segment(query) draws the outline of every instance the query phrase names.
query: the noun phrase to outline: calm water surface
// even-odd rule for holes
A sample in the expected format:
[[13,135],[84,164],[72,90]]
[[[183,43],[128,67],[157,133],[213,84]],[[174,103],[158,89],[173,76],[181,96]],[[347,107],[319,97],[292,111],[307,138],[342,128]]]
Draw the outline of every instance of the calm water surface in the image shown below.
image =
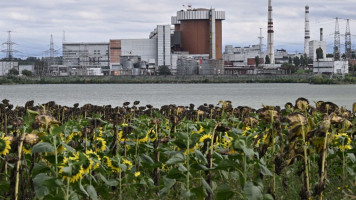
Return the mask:
[[340,106],[345,106],[350,109],[353,103],[356,102],[356,85],[320,85],[298,84],[60,84],[58,85],[0,85],[0,100],[5,99],[9,99],[12,104],[23,106],[27,100],[34,100],[36,104],[45,103],[49,101],[54,101],[58,104],[71,106],[75,103],[82,105],[89,103],[99,105],[104,105],[121,106],[123,102],[131,102],[139,100],[142,105],[150,104],[156,107],[169,104],[183,105],[183,106],[191,104],[200,105],[205,103],[212,104],[217,104],[219,100],[231,100],[234,106],[249,106],[255,108],[260,108],[262,104],[283,106],[286,102],[290,102],[294,103],[297,98],[302,97],[307,98],[310,102],[320,100],[333,102]]

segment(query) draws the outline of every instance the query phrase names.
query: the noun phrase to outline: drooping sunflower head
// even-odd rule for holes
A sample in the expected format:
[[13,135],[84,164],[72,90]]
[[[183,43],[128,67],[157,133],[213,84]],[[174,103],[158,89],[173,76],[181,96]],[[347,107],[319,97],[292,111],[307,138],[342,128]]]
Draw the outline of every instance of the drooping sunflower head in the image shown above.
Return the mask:
[[212,136],[207,134],[203,135],[201,138],[200,136],[199,143],[204,143],[205,140],[211,140]]
[[106,142],[103,138],[99,137],[95,138],[97,139],[97,148],[101,150],[101,151],[105,151],[106,147]]
[[351,138],[345,133],[337,133],[339,134],[335,135],[333,140],[334,144],[335,145],[337,146],[339,150],[343,151],[352,149],[351,144],[350,146],[351,142]]
[[70,179],[68,180],[72,183],[76,182],[81,178],[82,178],[85,173],[86,173],[83,167],[82,163],[86,163],[81,161],[82,154],[79,154],[79,152],[74,154],[73,155],[68,157],[64,157],[63,162],[60,164],[59,169],[59,174],[61,174],[63,179]]
[[120,172],[121,170],[119,164],[120,163],[116,160],[110,159],[109,157],[105,156],[104,157],[104,163],[114,172]]
[[3,135],[0,139],[0,155],[6,156],[10,151],[11,147],[10,145],[10,141],[8,137],[4,137]]
[[87,154],[93,162],[92,167],[94,168],[92,169],[97,169],[99,166],[100,165],[99,162],[101,159],[99,155],[93,151],[91,150],[87,150],[86,152],[86,156]]
[[82,154],[81,152],[80,157],[80,159],[82,163],[82,167],[84,171],[84,173],[89,173],[92,168],[94,163],[87,154]]
[[149,138],[151,142],[155,141],[157,137],[157,133],[153,130],[149,130],[148,133],[147,132]]

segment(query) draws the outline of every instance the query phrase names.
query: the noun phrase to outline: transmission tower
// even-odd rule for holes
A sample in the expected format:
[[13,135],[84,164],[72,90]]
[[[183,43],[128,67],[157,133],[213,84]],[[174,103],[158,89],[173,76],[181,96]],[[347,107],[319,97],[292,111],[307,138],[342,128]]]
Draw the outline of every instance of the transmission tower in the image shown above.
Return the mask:
[[51,61],[53,61],[54,55],[54,48],[53,37],[51,33],[50,46],[50,57]]
[[334,60],[339,60],[340,58],[340,47],[341,49],[340,40],[340,34],[339,27],[338,18],[336,18],[335,28],[334,39]]
[[347,59],[351,59],[352,54],[351,45],[351,36],[349,23],[349,19],[347,19],[346,29],[345,38],[345,54]]
[[7,31],[8,33],[8,37],[7,42],[6,42],[2,44],[7,46],[6,50],[4,50],[6,53],[6,57],[8,60],[12,60],[13,56],[13,53],[16,51],[13,49],[13,45],[16,43],[12,42],[11,36],[11,32],[13,31]]

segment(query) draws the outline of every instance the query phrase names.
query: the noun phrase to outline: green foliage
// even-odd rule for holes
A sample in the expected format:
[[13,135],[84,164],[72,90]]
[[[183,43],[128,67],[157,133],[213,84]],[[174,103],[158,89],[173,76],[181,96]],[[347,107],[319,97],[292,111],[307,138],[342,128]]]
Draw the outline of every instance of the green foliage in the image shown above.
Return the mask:
[[266,54],[265,60],[265,64],[271,64],[271,61],[269,56],[267,55]]
[[22,74],[25,76],[30,77],[32,76],[32,72],[28,70],[22,70]]
[[10,68],[8,75],[19,75],[19,73],[17,69],[13,68],[11,70]]
[[168,66],[164,65],[163,66],[159,66],[158,70],[158,74],[161,75],[171,75],[171,72]]
[[318,62],[319,60],[324,58],[323,51],[321,47],[317,49],[316,50],[316,54]]
[[299,67],[301,63],[300,59],[297,55],[296,58],[295,56],[293,62],[296,67]]
[[[138,108],[137,103],[131,107],[129,103],[119,108],[111,108],[98,106],[68,107],[45,105],[36,111],[14,110],[14,116],[25,116],[25,123],[19,127],[7,127],[14,139],[10,151],[5,155],[0,149],[1,166],[7,166],[7,172],[3,171],[0,180],[0,196],[6,196],[13,193],[10,186],[10,178],[17,170],[11,158],[19,153],[17,147],[19,130],[29,130],[24,132],[24,156],[20,163],[21,179],[17,180],[25,189],[19,191],[19,198],[46,199],[207,199],[231,199],[270,200],[274,197],[281,199],[304,199],[315,198],[321,195],[316,189],[326,178],[330,183],[321,189],[323,198],[341,198],[348,195],[355,195],[355,188],[352,184],[356,177],[355,140],[353,136],[356,120],[353,111],[339,108],[331,102],[317,102],[314,108],[305,98],[299,98],[294,105],[290,104],[283,109],[271,106],[265,106],[257,111],[247,107],[232,108],[231,102],[220,102],[215,106],[202,106],[197,110],[174,106],[169,106],[156,109],[149,106]],[[0,137],[1,143],[5,134],[1,132]],[[322,155],[325,149],[328,153],[325,158]],[[326,150],[322,141],[326,141]],[[32,182],[34,191],[30,191]],[[121,112],[120,117],[114,113]],[[2,121],[5,116],[0,114]],[[327,177],[319,176],[326,173]]]
[[255,66],[258,67],[260,62],[260,60],[259,56],[256,56],[255,59]]

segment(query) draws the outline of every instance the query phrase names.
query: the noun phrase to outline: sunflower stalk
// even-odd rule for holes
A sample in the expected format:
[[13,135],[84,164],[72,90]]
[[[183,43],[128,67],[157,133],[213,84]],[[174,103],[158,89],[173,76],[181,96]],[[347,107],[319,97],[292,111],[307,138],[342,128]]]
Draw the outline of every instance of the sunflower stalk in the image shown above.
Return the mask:
[[[156,122],[155,127],[155,129],[157,136],[154,142],[155,161],[155,162],[159,162],[160,160],[159,143],[160,140],[158,136],[158,125]],[[160,175],[160,171],[159,167],[156,167],[154,170],[154,182],[157,187],[159,185]]]
[[305,175],[307,190],[308,195],[310,190],[309,173],[308,159],[307,150],[307,146],[305,132],[303,121],[299,115],[298,114],[299,121],[302,122],[301,125],[303,141],[303,145],[304,159]]
[[[274,129],[274,118],[273,113],[274,112],[270,111],[271,123],[271,130],[272,146],[272,156],[274,159],[275,155],[275,146]],[[273,165],[273,180],[272,191],[274,196],[276,196],[276,167],[274,162]]]
[[[190,168],[189,164],[190,166],[189,154],[190,146],[189,148],[190,142],[190,134],[188,130],[188,123],[187,126],[187,138],[188,136],[187,143],[187,168],[186,183],[186,187],[189,195],[190,191],[190,181],[189,177],[190,179],[189,174]],[[186,198],[189,199],[189,197]]]
[[[210,187],[212,187],[212,170],[211,172],[213,165],[213,161],[212,157],[213,153],[213,149],[215,133],[217,128],[220,124],[221,123],[217,123],[214,128],[213,131],[212,137],[211,139],[210,150],[208,154],[209,170],[208,176],[208,180],[207,181]],[[208,195],[207,200],[209,200],[213,198],[212,195],[214,195],[208,192]]]
[[[322,155],[322,159],[321,176],[319,185],[320,184],[324,184],[324,182],[326,178],[326,174],[325,167],[326,163],[327,149],[328,133],[329,135],[328,131],[326,131],[324,141],[324,143]],[[321,192],[319,198],[319,200],[322,200],[323,198],[323,192]]]
[[69,191],[70,181],[69,183],[70,178],[67,178],[67,182],[66,191],[66,198],[64,199],[69,200]]
[[15,200],[18,200],[19,185],[20,177],[19,179],[20,173],[21,158],[22,160],[21,156],[22,156],[23,143],[26,135],[25,133],[26,129],[25,127],[21,136],[20,141],[18,148],[18,160],[16,166],[16,179],[15,188],[15,192],[14,196]]

